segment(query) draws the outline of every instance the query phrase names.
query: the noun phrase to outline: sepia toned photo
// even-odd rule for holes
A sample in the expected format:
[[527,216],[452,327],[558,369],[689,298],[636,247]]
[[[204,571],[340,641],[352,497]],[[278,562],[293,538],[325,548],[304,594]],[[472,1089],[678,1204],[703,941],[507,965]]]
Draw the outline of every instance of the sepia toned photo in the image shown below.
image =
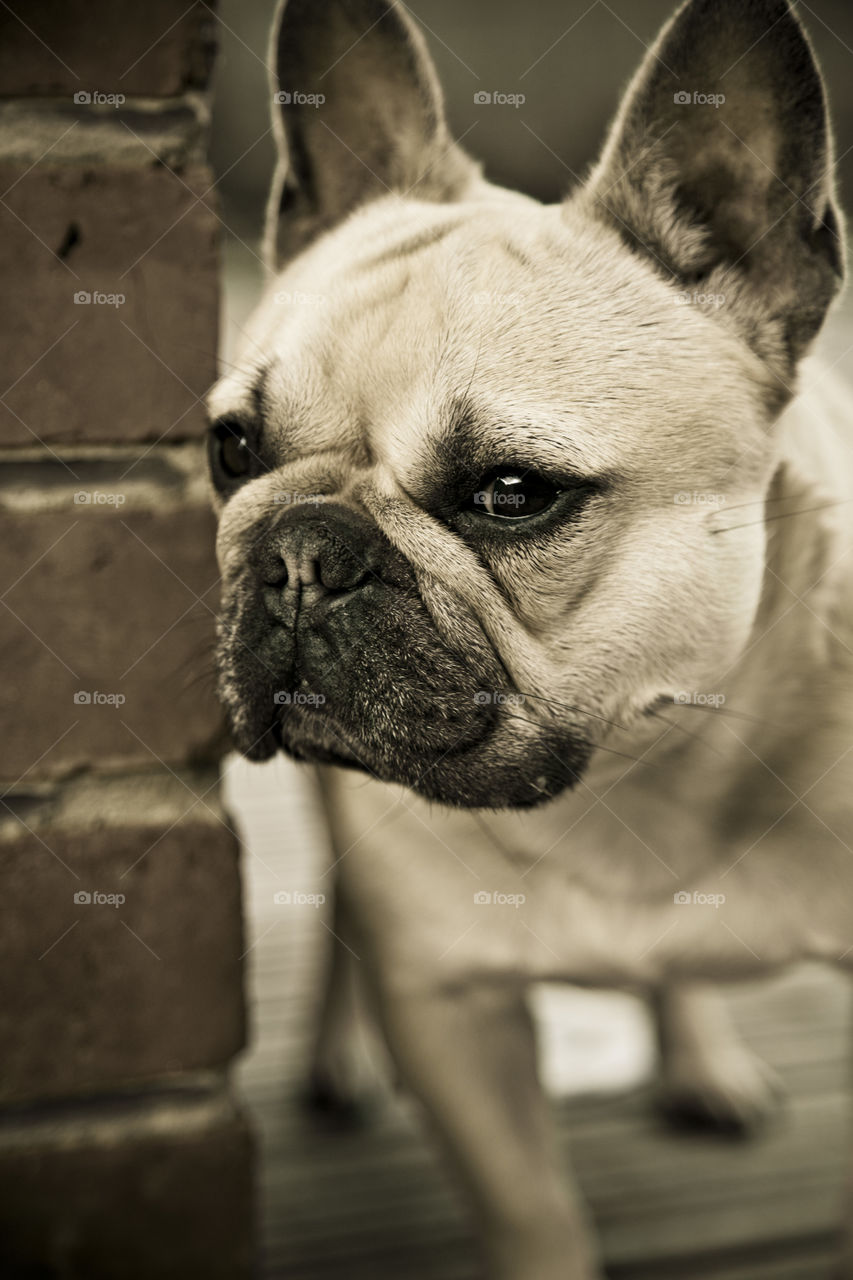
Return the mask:
[[6,288],[0,465],[2,652],[0,976],[0,1280],[853,1280],[853,302],[847,292],[846,210],[853,207],[853,10],[840,0],[150,0],[150,4],[0,0],[0,254]]

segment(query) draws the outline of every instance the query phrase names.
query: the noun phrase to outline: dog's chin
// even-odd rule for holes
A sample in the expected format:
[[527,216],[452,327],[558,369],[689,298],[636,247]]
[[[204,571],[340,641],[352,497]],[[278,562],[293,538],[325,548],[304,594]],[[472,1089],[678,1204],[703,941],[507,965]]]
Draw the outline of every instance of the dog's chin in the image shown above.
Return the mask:
[[237,746],[247,758],[262,762],[280,751],[298,762],[354,769],[383,782],[404,786],[430,801],[455,808],[497,810],[533,808],[545,804],[579,783],[594,748],[575,736],[548,734],[521,744],[511,732],[505,738],[498,723],[481,741],[431,757],[418,749],[416,732],[396,743],[393,754],[354,734],[329,714],[300,708],[276,719],[261,734],[249,735],[243,744],[238,728],[232,732]]

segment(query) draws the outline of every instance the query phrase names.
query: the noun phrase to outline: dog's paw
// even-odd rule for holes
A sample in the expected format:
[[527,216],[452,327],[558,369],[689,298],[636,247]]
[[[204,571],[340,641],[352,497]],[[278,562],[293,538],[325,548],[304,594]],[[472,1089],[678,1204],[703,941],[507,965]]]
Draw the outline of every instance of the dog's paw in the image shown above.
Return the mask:
[[334,1051],[318,1055],[312,1063],[301,1096],[302,1105],[317,1121],[331,1128],[344,1130],[362,1128],[373,1118],[379,1106],[382,1093],[381,1082],[374,1065],[366,1053],[349,1040]]
[[301,1095],[301,1101],[305,1110],[321,1124],[337,1130],[353,1130],[363,1128],[368,1123],[376,1105],[375,1095],[365,1090],[352,1089],[338,1081],[316,1066],[310,1073]]
[[667,1064],[658,1095],[658,1105],[668,1122],[676,1127],[703,1130],[739,1136],[747,1136],[761,1129],[780,1112],[784,1096],[784,1089],[775,1071],[743,1044],[724,1046],[715,1055],[699,1058],[686,1054],[679,1056]]

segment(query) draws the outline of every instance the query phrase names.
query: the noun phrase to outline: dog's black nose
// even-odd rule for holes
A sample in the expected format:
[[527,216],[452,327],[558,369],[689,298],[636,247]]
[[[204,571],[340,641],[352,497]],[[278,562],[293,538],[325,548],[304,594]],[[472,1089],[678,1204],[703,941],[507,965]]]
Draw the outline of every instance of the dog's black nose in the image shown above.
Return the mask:
[[306,601],[355,591],[373,573],[376,550],[373,539],[366,536],[361,521],[346,509],[332,505],[314,511],[288,512],[287,518],[280,521],[264,542],[258,558],[258,573],[265,587]]
[[369,568],[352,548],[341,542],[333,533],[318,527],[290,529],[280,540],[280,546],[269,558],[270,562],[263,575],[265,584],[271,587],[284,588],[314,596],[354,591],[370,573]]

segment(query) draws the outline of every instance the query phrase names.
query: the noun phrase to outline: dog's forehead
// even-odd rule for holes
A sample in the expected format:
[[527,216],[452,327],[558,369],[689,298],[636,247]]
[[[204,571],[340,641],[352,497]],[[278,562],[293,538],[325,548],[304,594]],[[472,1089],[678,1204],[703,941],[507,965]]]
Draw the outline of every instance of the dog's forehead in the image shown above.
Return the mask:
[[[488,405],[527,422],[552,416],[563,437],[569,421],[603,465],[624,445],[626,429],[638,434],[700,414],[705,397],[730,397],[733,416],[754,412],[754,362],[722,325],[693,307],[604,228],[563,206],[542,206],[521,196],[448,206],[388,199],[357,215],[306,252],[273,282],[248,327],[247,368],[223,380],[212,396],[213,413],[232,411],[235,396],[263,415],[264,431],[293,456],[402,434],[407,418],[423,433],[446,431],[446,406],[487,393]],[[722,387],[713,359],[715,349],[729,376]]]

